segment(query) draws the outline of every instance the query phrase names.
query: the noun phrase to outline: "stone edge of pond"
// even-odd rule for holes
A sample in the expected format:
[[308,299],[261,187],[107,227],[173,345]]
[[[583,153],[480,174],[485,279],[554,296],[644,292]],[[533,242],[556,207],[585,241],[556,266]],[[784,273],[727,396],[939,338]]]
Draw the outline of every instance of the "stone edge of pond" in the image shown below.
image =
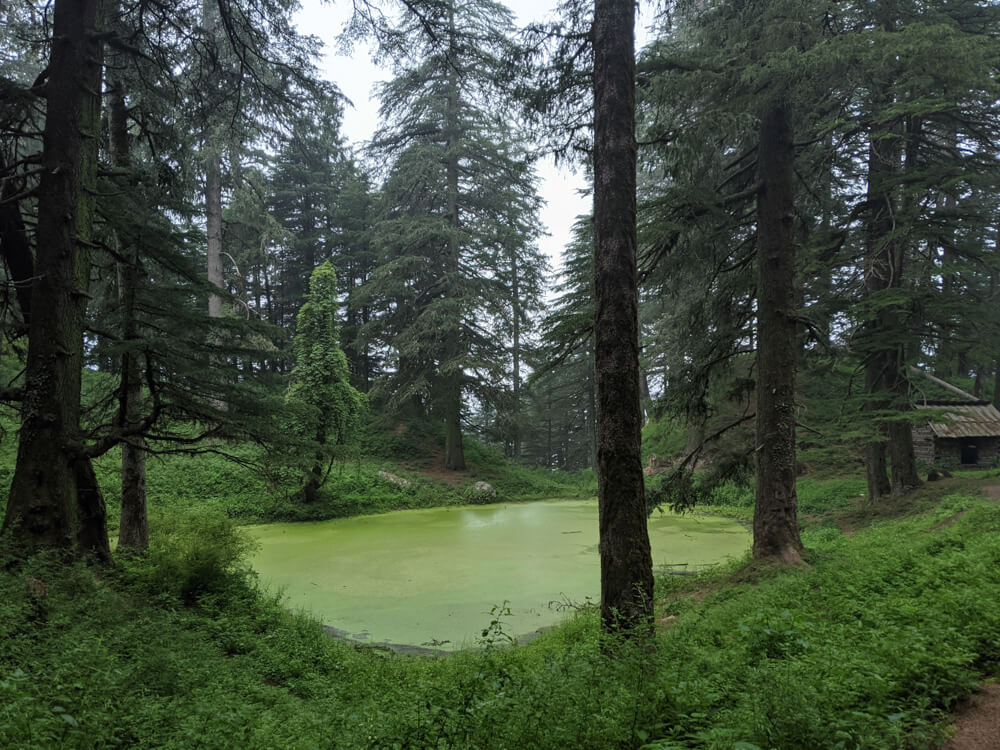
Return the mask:
[[[403,644],[384,642],[367,642],[356,639],[348,632],[330,625],[322,624],[322,628],[330,637],[350,644],[357,647],[380,651],[389,651],[400,655],[430,657],[438,658],[447,657],[463,651],[477,651],[476,647],[458,650],[448,650]],[[524,646],[556,626],[547,626],[518,637],[513,645]]]

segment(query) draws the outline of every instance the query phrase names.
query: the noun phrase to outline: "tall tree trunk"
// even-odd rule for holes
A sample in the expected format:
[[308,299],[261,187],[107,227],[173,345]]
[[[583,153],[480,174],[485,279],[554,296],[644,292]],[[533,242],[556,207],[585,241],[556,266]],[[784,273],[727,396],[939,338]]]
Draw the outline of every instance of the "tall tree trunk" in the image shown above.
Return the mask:
[[797,519],[795,390],[797,351],[797,308],[796,304],[793,175],[794,152],[790,115],[784,103],[773,103],[762,116],[758,154],[758,164],[761,186],[757,201],[758,227],[758,295],[756,421],[757,486],[753,526],[753,558],[777,558],[788,564],[800,564],[802,547]]
[[[462,397],[462,380],[460,328],[462,311],[458,296],[458,277],[460,273],[458,232],[460,227],[458,204],[458,170],[459,166],[458,141],[459,94],[456,71],[450,66],[448,88],[447,115],[447,208],[450,231],[444,272],[446,276],[445,289],[453,296],[454,308],[452,313],[455,317],[449,324],[446,334],[447,340],[443,375],[446,430],[446,446],[445,467],[451,470],[466,470],[461,427]],[[457,43],[453,3],[449,8],[449,28],[451,53],[456,53]]]
[[512,397],[513,401],[511,417],[512,427],[512,454],[515,461],[521,458],[520,414],[521,400],[521,334],[520,327],[522,311],[521,306],[517,256],[515,252],[511,251],[511,258],[512,280],[511,284],[512,306],[512,340],[513,390]]
[[[142,378],[138,352],[135,346],[139,333],[136,318],[136,299],[140,275],[140,260],[137,246],[119,247],[119,254],[127,259],[119,261],[119,296],[122,312],[122,336],[125,346],[121,361],[121,380],[119,394],[119,424],[127,431],[135,428],[142,418]],[[141,435],[135,434],[122,443],[121,511],[118,540],[118,548],[140,551],[147,549],[149,543],[146,498],[146,460],[145,443]],[[124,85],[119,73],[109,75],[108,102],[112,164],[118,168],[127,169],[131,163]]]
[[[205,182],[204,191],[206,215],[207,277],[209,282],[219,289],[225,288],[222,267],[222,194],[221,159],[209,144],[205,168]],[[210,294],[208,302],[208,315],[212,318],[219,318],[222,314],[222,297],[216,294]]]
[[[586,380],[586,386],[588,410],[586,426],[587,430],[586,438],[588,443],[588,468],[597,469],[597,397],[595,377],[592,368]],[[593,355],[589,351],[585,354],[593,361]]]
[[[207,280],[217,288],[224,288],[224,281],[222,267],[222,196],[221,147],[218,136],[209,122],[206,127],[204,136],[203,153],[205,173],[204,194],[206,217],[206,236]],[[214,0],[202,0],[201,26],[212,37],[217,36],[218,20],[218,10]],[[208,303],[208,315],[212,318],[222,317],[222,297],[210,293]]]
[[[900,139],[894,132],[883,138],[873,132],[869,142],[867,204],[868,216],[865,234],[867,261],[865,268],[865,289],[869,298],[889,288],[893,281],[893,269],[891,248],[894,217],[896,212],[892,194],[892,180],[897,170],[900,157]],[[865,367],[868,398],[865,409],[873,414],[873,428],[878,433],[864,446],[869,500],[875,500],[891,492],[886,459],[886,426],[880,414],[889,408],[888,396],[891,366],[886,341],[887,335],[892,337],[891,323],[885,311],[879,311],[866,324],[866,333],[870,341],[867,349]]]
[[596,0],[592,31],[594,52],[594,155],[595,324],[594,329],[596,384],[598,408],[597,424],[602,627],[609,632],[648,634],[652,630],[653,580],[641,459],[641,420],[639,386],[638,312],[636,249],[636,185],[634,0]]
[[[880,328],[888,334],[883,356],[886,364],[886,380],[891,408],[898,415],[887,422],[886,431],[888,439],[887,450],[891,468],[891,495],[898,497],[921,485],[916,466],[911,422],[905,415],[912,411],[908,363],[910,356],[909,350],[916,347],[907,345],[910,308],[895,304],[885,308]],[[888,256],[887,264],[890,269],[889,288],[903,289],[909,244],[905,234],[901,238],[897,229],[883,245]],[[905,148],[903,166],[903,173],[913,171],[917,159],[922,127],[921,117],[911,116],[905,122]],[[893,218],[893,224],[908,223],[915,212],[914,200],[905,192],[901,202],[902,223],[898,217]]]
[[5,530],[16,526],[16,538],[25,548],[54,547],[93,556],[102,563],[111,560],[103,504],[87,458],[81,458],[82,437],[79,424],[84,321],[90,268],[88,249],[92,236],[100,119],[100,92],[103,45],[99,34],[103,8],[100,0],[57,0],[54,11],[52,44],[46,89],[47,107],[43,138],[42,171],[38,192],[37,270],[31,294],[33,300],[18,455],[3,526]]
[[[891,483],[890,494],[895,497],[899,497],[922,484],[917,471],[911,421],[904,417],[890,420],[887,425],[888,442],[887,447],[888,455],[891,466]],[[892,381],[890,387],[896,410],[904,413],[912,410],[910,404],[910,384],[906,372],[905,347],[900,344],[895,352],[888,354],[895,358],[891,368]]]

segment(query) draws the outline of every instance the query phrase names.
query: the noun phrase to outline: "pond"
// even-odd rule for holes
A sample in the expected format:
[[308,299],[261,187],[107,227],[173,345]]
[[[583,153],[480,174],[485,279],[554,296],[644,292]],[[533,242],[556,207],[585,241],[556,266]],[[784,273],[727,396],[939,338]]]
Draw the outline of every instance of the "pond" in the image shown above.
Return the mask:
[[[503,619],[505,632],[517,637],[556,623],[575,605],[599,600],[599,574],[597,501],[593,500],[433,508],[312,523],[287,523],[248,527],[261,546],[251,562],[265,584],[282,591],[291,607],[304,610],[351,638],[368,642],[402,644],[449,650],[476,645],[476,639],[492,619],[490,610],[505,603],[511,613]],[[658,570],[694,570],[746,552],[750,543],[749,531],[729,519],[655,512],[649,522],[654,565]]]

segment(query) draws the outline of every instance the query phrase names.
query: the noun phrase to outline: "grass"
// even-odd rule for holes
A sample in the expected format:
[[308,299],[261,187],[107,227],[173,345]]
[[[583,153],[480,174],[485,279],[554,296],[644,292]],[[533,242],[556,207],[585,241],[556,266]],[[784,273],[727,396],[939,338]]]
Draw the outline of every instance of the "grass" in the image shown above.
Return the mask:
[[[924,748],[941,736],[941,718],[1000,662],[1000,505],[973,497],[976,479],[962,479],[928,489],[904,517],[861,524],[851,483],[820,483],[802,492],[818,506],[824,497],[833,506],[804,533],[810,567],[791,570],[735,563],[710,575],[658,580],[657,611],[663,621],[653,650],[603,639],[591,608],[526,647],[504,648],[503,618],[484,620],[483,649],[444,659],[406,658],[329,639],[315,621],[285,611],[278,599],[261,593],[241,562],[246,544],[217,508],[186,514],[168,503],[153,513],[153,549],[145,558],[123,559],[110,573],[44,556],[4,567],[0,579],[0,747],[37,748],[154,747],[183,748],[639,748]],[[846,519],[859,524],[848,537],[838,526]]]
[[[373,417],[354,455],[334,464],[316,502],[305,504],[295,496],[301,484],[294,474],[271,463],[265,450],[250,443],[221,442],[204,446],[210,450],[194,455],[172,453],[149,456],[147,463],[147,496],[150,509],[168,513],[194,507],[213,510],[242,523],[321,520],[397,510],[483,502],[470,491],[476,482],[485,480],[495,488],[498,500],[513,502],[555,498],[588,497],[597,494],[594,472],[564,473],[528,467],[506,459],[495,449],[466,438],[467,472],[447,472],[435,469],[440,457],[436,447],[444,444],[440,427],[428,422],[410,422],[402,431]],[[95,461],[95,470],[108,506],[110,529],[117,528],[120,506],[121,458],[116,448]],[[4,509],[16,456],[16,424],[8,417],[0,417],[0,514]],[[386,473],[405,479],[409,486],[403,487],[385,478]]]

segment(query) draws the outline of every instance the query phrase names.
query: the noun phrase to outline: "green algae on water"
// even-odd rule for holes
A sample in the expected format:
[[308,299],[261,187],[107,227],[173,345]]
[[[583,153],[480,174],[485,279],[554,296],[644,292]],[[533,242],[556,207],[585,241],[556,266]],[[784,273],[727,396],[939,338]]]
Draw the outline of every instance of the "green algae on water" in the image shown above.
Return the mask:
[[[476,645],[476,639],[492,620],[494,607],[506,605],[511,613],[503,618],[504,632],[515,637],[555,624],[575,605],[598,600],[599,588],[597,501],[555,501],[415,510],[313,523],[286,523],[250,527],[250,533],[261,543],[252,563],[264,582],[283,591],[290,606],[310,612],[322,622],[363,642],[403,644],[450,650]],[[648,522],[656,569],[691,571],[747,552],[750,537],[746,529],[729,519],[657,513]]]

